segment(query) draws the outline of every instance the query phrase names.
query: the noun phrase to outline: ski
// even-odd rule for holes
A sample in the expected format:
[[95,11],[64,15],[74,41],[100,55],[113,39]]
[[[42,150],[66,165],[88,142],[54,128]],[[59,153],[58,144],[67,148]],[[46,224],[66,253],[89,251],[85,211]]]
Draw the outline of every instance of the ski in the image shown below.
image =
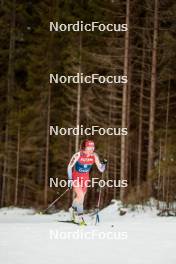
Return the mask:
[[87,225],[85,222],[84,224],[80,223],[70,220],[57,220],[57,222],[64,223],[69,223],[74,224],[80,226],[87,226]]

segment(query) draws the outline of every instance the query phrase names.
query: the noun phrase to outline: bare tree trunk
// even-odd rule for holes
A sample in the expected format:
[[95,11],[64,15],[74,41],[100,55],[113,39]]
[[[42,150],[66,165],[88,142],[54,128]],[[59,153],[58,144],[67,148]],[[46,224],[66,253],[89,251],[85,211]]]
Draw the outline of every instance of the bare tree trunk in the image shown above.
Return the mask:
[[[128,67],[128,82],[127,91],[128,89],[127,96],[127,115],[126,126],[128,130],[128,134],[129,132],[130,134],[130,118],[131,102],[131,69],[130,58],[129,56]],[[129,164],[130,148],[130,141],[129,134],[128,135],[126,138],[126,145],[125,156],[126,154],[125,160],[126,164],[125,168],[126,172],[126,179],[129,178]],[[126,189],[125,189],[126,191],[128,190]]]
[[[111,89],[109,96],[109,106],[108,121],[108,127],[111,127],[112,111],[112,91]],[[109,161],[107,165],[107,170],[109,175],[110,167],[110,163],[109,165],[110,159],[110,155],[111,151],[110,146],[111,145],[110,142],[110,137],[108,137],[107,142],[107,160]],[[109,87],[108,87],[109,89],[111,88]]]
[[15,185],[15,195],[14,204],[16,207],[18,200],[18,190],[19,174],[19,169],[20,153],[20,123],[18,126],[17,141],[17,155],[16,166],[16,170]]
[[[23,180],[23,184],[22,197],[22,206],[24,207],[25,206],[26,192],[26,177],[24,177]],[[28,178],[28,175],[27,176]]]
[[[114,150],[114,180],[117,180],[117,156],[116,151],[117,153],[116,147],[117,143],[116,145],[116,141],[115,139]],[[114,187],[113,195],[113,199],[116,199],[116,194],[117,190],[115,189],[118,189]]]
[[[142,149],[142,139],[143,121],[143,100],[144,82],[144,70],[145,52],[145,47],[143,43],[142,65],[141,70],[142,70],[141,75],[140,92],[139,112],[139,120],[138,137],[138,149],[137,154],[138,152],[137,161],[137,196],[139,197],[140,192],[140,188],[141,180],[140,181],[141,173],[141,167]],[[143,42],[144,44],[144,39]]]
[[157,209],[159,209],[159,193],[161,182],[161,159],[162,155],[161,150],[161,140],[160,138],[159,147],[159,157],[158,172],[158,184],[157,197],[158,201],[157,202]]
[[[168,154],[168,132],[169,116],[170,100],[170,78],[169,80],[168,90],[167,101],[166,118],[165,136],[165,156],[166,164],[169,164],[170,160],[167,159],[169,159]],[[166,174],[164,175],[166,178],[166,198],[167,210],[169,207],[169,165],[166,165]]]
[[[78,85],[77,98],[77,107],[76,122],[76,126],[79,126],[80,124],[80,112],[81,96],[81,84],[79,81]],[[82,37],[80,32],[79,47],[79,71],[78,71],[80,76],[81,76],[82,66],[81,68],[82,58]],[[79,148],[79,132],[76,136],[75,147],[75,152],[78,152]]]
[[[121,181],[127,179],[126,162],[126,136],[122,135],[121,138],[121,166],[120,177]],[[127,127],[127,109],[128,91],[128,85],[126,82],[123,86],[123,93],[122,112],[122,127]],[[125,32],[125,45],[124,64],[124,75],[127,76],[128,74],[129,56],[129,29]],[[129,24],[130,6],[130,0],[126,0],[126,24],[128,25],[128,29],[129,28]],[[120,198],[122,202],[124,201],[125,191],[124,187],[123,189],[122,187],[120,190]]]
[[[45,168],[44,187],[44,203],[45,207],[47,205],[48,195],[48,176],[49,160],[49,156],[50,140],[49,129],[50,125],[51,103],[51,86],[49,83],[48,88],[48,95],[47,108],[47,112],[46,131],[46,143],[45,162]],[[51,52],[53,44],[53,34],[51,34],[50,37],[48,47],[47,56],[49,63],[48,72],[50,72],[52,68],[52,61]],[[50,12],[49,17],[52,18],[54,17],[54,12],[56,4],[55,0],[53,0],[50,8]]]
[[50,120],[50,116],[51,100],[51,88],[49,84],[48,89],[48,96],[47,113],[47,117],[46,134],[46,144],[45,161],[45,179],[44,196],[44,203],[45,207],[47,205],[48,191],[48,175],[49,159],[49,153],[50,139],[49,132]]
[[[7,87],[7,107],[6,120],[5,139],[5,147],[4,151],[5,155],[4,156],[3,173],[2,178],[3,176],[2,183],[2,191],[1,202],[1,206],[3,206],[6,201],[5,200],[6,189],[6,185],[10,184],[9,173],[9,165],[10,167],[9,160],[9,125],[10,119],[11,103],[12,105],[11,98],[11,91],[14,86],[14,62],[15,42],[15,37],[16,17],[16,0],[13,0],[12,7],[12,18],[10,32],[9,52],[8,74]],[[10,195],[8,191],[8,200]],[[6,180],[8,180],[8,183],[6,183]]]
[[[155,0],[154,20],[154,28],[153,39],[152,58],[152,65],[151,82],[151,86],[150,103],[150,107],[149,126],[149,136],[148,155],[148,166],[147,170],[148,174],[149,175],[153,167],[154,157],[154,135],[155,115],[155,109],[156,85],[157,77],[156,73],[157,65],[157,52],[158,32],[158,0]],[[149,193],[150,191],[150,182],[148,177],[149,189]]]

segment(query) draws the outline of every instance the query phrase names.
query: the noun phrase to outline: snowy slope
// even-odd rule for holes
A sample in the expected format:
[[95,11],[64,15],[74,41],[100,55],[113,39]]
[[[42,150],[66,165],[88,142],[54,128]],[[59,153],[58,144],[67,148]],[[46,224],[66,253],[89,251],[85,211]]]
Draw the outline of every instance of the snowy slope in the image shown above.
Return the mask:
[[95,219],[90,217],[90,215],[86,215],[86,219],[89,225],[86,227],[80,227],[72,224],[56,222],[59,220],[65,220],[69,219],[69,213],[62,211],[56,214],[48,215],[37,215],[32,209],[4,208],[0,210],[0,263],[5,264],[52,264],[57,263],[61,264],[66,263],[80,264],[85,263],[98,263],[141,264],[147,264],[151,263],[158,264],[176,264],[176,252],[175,248],[176,242],[176,221],[174,217],[157,217],[155,208],[144,207],[142,211],[139,207],[138,212],[133,212],[129,208],[124,216],[120,216],[118,209],[121,203],[115,202],[100,212],[101,223],[95,227]]

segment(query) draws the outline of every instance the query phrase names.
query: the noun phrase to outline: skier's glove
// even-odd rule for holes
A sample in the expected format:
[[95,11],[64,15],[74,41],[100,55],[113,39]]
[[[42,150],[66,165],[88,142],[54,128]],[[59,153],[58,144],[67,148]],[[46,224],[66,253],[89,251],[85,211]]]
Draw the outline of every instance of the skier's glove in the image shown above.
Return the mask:
[[105,170],[107,167],[107,161],[108,163],[107,159],[103,159],[103,161],[101,163],[105,166]]
[[72,180],[69,179],[68,182],[68,188],[71,189],[72,189]]
[[108,163],[107,159],[103,159],[102,164],[103,164],[107,165],[107,161]]

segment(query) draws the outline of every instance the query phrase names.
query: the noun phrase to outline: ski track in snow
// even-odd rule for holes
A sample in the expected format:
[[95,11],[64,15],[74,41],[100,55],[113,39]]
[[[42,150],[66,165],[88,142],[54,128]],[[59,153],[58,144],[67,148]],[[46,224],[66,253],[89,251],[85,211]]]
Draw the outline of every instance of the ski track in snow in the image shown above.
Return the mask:
[[[0,264],[63,264],[68,263],[73,264],[106,263],[113,264],[117,263],[122,264],[176,264],[176,221],[175,217],[157,217],[155,209],[146,208],[145,212],[128,212],[123,216],[119,216],[117,209],[117,203],[109,206],[100,212],[100,222],[96,227],[94,223],[96,221],[88,215],[85,216],[89,226],[84,227],[80,227],[76,225],[68,223],[60,223],[56,220],[65,220],[69,219],[69,213],[62,211],[56,214],[48,215],[42,215],[34,214],[33,210],[14,208],[2,208],[0,211]],[[89,234],[110,234],[107,232],[118,233],[117,239],[100,239],[96,237],[90,239],[85,236]],[[78,240],[75,236],[68,239],[62,239],[55,234],[62,234],[66,235],[79,234]],[[127,234],[127,238],[122,240],[124,232]]]

